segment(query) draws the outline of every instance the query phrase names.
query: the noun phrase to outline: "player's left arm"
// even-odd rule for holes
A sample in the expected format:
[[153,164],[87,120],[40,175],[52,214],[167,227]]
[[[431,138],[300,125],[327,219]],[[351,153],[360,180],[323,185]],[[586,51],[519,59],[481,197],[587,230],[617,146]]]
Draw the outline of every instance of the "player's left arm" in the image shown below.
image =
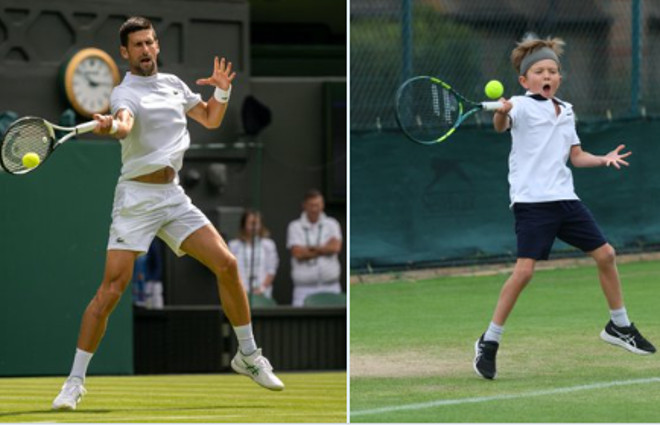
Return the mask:
[[580,145],[576,145],[572,146],[570,154],[571,163],[576,167],[586,167],[613,166],[618,169],[620,169],[621,165],[628,166],[629,164],[625,159],[633,153],[629,151],[622,154],[621,152],[626,146],[622,144],[615,149],[607,154],[602,156],[594,155],[585,151],[583,151]]
[[225,58],[220,59],[216,56],[214,60],[214,69],[211,76],[207,78],[199,79],[195,82],[199,85],[210,85],[216,88],[208,102],[201,101],[187,112],[188,116],[201,124],[205,127],[210,129],[219,127],[224,117],[228,104],[230,90],[232,82],[236,75],[232,70],[232,62],[225,62]]

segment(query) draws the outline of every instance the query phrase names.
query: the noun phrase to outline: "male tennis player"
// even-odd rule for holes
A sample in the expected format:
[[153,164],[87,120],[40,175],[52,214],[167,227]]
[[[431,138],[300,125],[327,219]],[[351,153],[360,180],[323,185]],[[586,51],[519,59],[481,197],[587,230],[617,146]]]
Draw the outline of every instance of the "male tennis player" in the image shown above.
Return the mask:
[[130,281],[136,256],[146,252],[155,235],[164,240],[178,256],[188,254],[200,261],[215,274],[224,312],[234,327],[240,348],[230,364],[236,372],[249,376],[260,385],[272,390],[282,390],[285,385],[272,373],[272,367],[256,344],[252,332],[250,311],[245,292],[239,278],[236,260],[221,237],[202,212],[193,205],[178,183],[177,173],[182,167],[183,156],[190,143],[186,116],[210,129],[219,127],[226,111],[234,75],[231,63],[215,58],[213,74],[209,77],[197,80],[197,84],[216,86],[213,96],[206,103],[176,76],[158,72],[157,59],[160,50],[156,33],[150,21],[141,17],[131,17],[120,28],[120,55],[128,62],[130,71],[111,94],[111,115],[93,117],[99,122],[95,131],[99,134],[110,134],[120,140],[122,149],[122,168],[115,194],[104,276],[98,291],[84,312],[71,373],[53,403],[53,409],[75,409],[85,392],[84,384],[87,367],[104,334],[109,316]]
[[636,354],[653,354],[656,348],[644,338],[630,321],[625,307],[613,248],[607,241],[590,212],[575,193],[571,171],[566,164],[569,157],[574,167],[627,166],[625,159],[631,152],[621,154],[623,144],[604,156],[596,156],[582,150],[575,128],[575,118],[572,105],[555,97],[561,82],[560,63],[563,41],[559,39],[523,41],[513,50],[511,60],[519,76],[519,82],[527,91],[524,96],[514,96],[510,100],[500,99],[505,105],[495,113],[493,120],[496,131],[501,132],[511,129],[512,147],[509,159],[509,174],[511,205],[514,214],[517,239],[517,260],[512,274],[503,286],[489,328],[475,343],[474,369],[481,377],[494,380],[496,373],[496,356],[505,323],[519,295],[532,278],[536,261],[547,260],[554,240],[558,238],[588,253],[596,262],[602,290],[609,305],[611,318],[600,335],[606,342],[620,346]]

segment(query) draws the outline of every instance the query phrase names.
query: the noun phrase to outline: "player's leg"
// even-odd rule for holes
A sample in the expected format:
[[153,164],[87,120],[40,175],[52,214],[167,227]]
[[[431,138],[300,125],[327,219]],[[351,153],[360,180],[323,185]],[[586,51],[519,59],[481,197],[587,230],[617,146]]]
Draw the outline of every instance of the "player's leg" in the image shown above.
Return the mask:
[[103,280],[95,295],[84,312],[77,347],[87,352],[94,353],[98,347],[105,333],[109,316],[116,306],[132,277],[134,264],[139,252],[120,250],[109,250],[107,253],[105,271]]
[[499,326],[503,326],[514,307],[519,296],[523,290],[532,279],[535,267],[536,260],[529,258],[518,258],[511,275],[507,280],[501,289],[496,307],[492,318],[492,322]]
[[222,303],[223,311],[234,327],[250,324],[251,320],[249,306],[246,294],[238,273],[237,261],[222,238],[212,225],[205,225],[194,232],[184,240],[180,247],[182,251],[199,261],[212,271],[216,276],[220,299]]
[[78,339],[77,348],[71,372],[60,393],[53,403],[54,409],[75,409],[80,398],[84,393],[84,383],[87,367],[105,332],[109,316],[118,303],[121,296],[131,279],[135,260],[139,253],[148,251],[149,246],[166,215],[161,210],[150,208],[170,198],[169,193],[159,190],[153,185],[124,181],[117,185],[113,202],[112,219],[108,241],[105,269],[103,279],[94,297],[84,312]]
[[107,253],[104,277],[102,283],[83,314],[74,361],[69,377],[64,383],[60,392],[53,402],[52,409],[63,410],[75,410],[78,403],[86,392],[84,385],[87,369],[92,356],[98,347],[107,327],[108,318],[118,303],[132,276],[133,266],[137,253],[132,251],[110,250]]
[[[618,270],[616,264],[616,256],[614,248],[608,243],[606,243],[589,253],[596,263],[601,287],[608,303],[610,310],[618,310],[624,308],[623,298],[620,280]],[[624,326],[629,324],[627,316],[622,318],[626,323],[620,323]]]
[[513,208],[517,241],[517,261],[512,274],[501,289],[497,304],[490,323],[486,331],[475,343],[475,358],[473,364],[475,371],[481,376],[488,379],[494,379],[496,372],[496,355],[500,344],[505,322],[513,309],[521,292],[531,280],[534,272],[536,261],[547,259],[560,225],[560,219],[556,203],[550,202],[542,203],[515,203]]
[[236,258],[229,250],[225,242],[212,225],[207,224],[190,234],[181,244],[180,249],[199,261],[211,270],[216,276],[219,293],[224,312],[235,330],[239,343],[239,349],[231,364],[234,370],[251,378],[256,382],[266,388],[273,390],[283,390],[284,384],[272,373],[272,367],[255,343],[252,331],[249,305],[244,288],[240,280]]
[[623,300],[622,290],[618,271],[616,266],[615,251],[611,245],[607,243],[589,253],[596,262],[598,269],[600,284],[610,309],[610,320],[600,334],[601,339],[607,342],[624,348],[636,354],[651,354],[656,351],[655,347],[641,335],[633,323],[629,320]]
[[557,237],[568,243],[579,248],[590,255],[595,261],[597,265],[600,284],[609,306],[611,319],[600,334],[601,338],[607,342],[624,347],[630,351],[639,354],[650,354],[655,352],[655,347],[642,337],[640,333],[630,321],[624,304],[621,285],[616,263],[616,254],[614,248],[609,244],[588,208],[579,201],[567,201],[562,203],[564,211],[564,219]]
[[496,375],[496,357],[504,327],[505,322],[513,309],[520,294],[531,280],[534,272],[536,260],[529,258],[518,258],[517,262],[511,275],[502,287],[491,322],[486,331],[475,343],[475,358],[473,363],[473,367],[477,374],[487,379],[494,379]]

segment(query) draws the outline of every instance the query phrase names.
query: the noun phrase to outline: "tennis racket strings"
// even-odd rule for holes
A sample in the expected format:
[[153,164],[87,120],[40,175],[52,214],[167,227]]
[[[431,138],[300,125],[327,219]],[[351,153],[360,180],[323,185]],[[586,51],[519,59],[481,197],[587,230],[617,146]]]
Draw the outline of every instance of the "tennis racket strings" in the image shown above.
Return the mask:
[[37,118],[22,119],[22,120],[9,128],[4,136],[0,155],[4,168],[11,173],[18,174],[30,171],[23,164],[22,160],[24,155],[31,152],[37,154],[41,162],[47,157],[53,148],[54,136],[53,130],[42,121],[44,120]]
[[430,140],[434,139],[450,130],[457,121],[461,113],[461,104],[453,93],[437,84],[432,83],[426,79],[419,79],[403,86],[399,95],[399,102],[398,119],[403,130],[415,139],[422,140]]

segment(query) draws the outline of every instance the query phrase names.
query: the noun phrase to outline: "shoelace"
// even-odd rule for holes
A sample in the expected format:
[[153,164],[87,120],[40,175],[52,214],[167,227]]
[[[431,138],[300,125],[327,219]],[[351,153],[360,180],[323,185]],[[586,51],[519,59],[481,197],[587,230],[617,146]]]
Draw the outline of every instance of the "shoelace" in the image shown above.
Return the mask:
[[66,395],[73,395],[77,396],[83,393],[82,384],[80,383],[70,381],[70,382],[65,383],[65,384],[62,390]]
[[260,366],[262,369],[270,371],[273,369],[267,358],[263,356],[259,356],[254,360],[254,364]]

